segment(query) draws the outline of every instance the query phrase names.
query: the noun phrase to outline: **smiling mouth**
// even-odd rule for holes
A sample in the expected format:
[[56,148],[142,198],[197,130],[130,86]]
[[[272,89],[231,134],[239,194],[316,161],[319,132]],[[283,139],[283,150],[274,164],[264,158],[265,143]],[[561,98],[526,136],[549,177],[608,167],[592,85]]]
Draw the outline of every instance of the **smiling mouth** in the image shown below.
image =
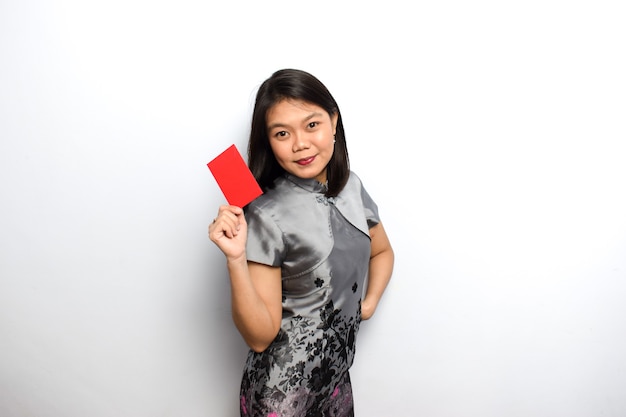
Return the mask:
[[297,164],[304,166],[309,164],[312,163],[315,158],[315,156],[311,156],[311,157],[301,159],[296,161]]

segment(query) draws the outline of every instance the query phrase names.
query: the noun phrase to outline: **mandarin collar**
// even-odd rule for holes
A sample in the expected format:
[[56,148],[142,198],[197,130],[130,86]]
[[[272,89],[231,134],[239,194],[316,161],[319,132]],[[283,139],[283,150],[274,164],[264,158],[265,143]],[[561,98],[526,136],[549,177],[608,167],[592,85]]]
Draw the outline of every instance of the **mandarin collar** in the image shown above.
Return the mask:
[[317,193],[324,194],[328,189],[327,183],[323,184],[315,179],[301,178],[289,173],[285,173],[285,178],[291,182],[304,189],[312,193]]

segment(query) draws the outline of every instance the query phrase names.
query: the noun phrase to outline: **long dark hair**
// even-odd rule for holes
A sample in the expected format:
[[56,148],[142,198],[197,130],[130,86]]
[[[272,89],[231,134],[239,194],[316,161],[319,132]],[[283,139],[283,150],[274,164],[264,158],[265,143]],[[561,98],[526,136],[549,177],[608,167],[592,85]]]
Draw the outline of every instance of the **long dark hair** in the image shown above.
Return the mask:
[[275,179],[283,174],[284,170],[277,162],[270,146],[267,129],[266,116],[269,109],[283,99],[293,99],[302,100],[316,105],[322,108],[331,116],[337,114],[337,124],[336,128],[334,152],[327,166],[327,173],[328,187],[326,197],[337,196],[347,182],[349,175],[349,160],[341,114],[337,103],[326,87],[314,76],[304,71],[292,69],[284,69],[275,72],[272,76],[262,83],[257,93],[251,124],[251,129],[248,146],[248,163],[249,167],[260,186],[264,191],[273,187]]

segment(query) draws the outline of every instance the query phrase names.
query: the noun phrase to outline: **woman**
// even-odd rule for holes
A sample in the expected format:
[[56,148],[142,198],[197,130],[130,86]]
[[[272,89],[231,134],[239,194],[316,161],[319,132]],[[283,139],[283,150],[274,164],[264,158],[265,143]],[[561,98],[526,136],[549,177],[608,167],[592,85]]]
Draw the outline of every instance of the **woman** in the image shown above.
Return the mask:
[[307,416],[354,416],[349,369],[353,362],[356,337],[360,322],[372,316],[389,281],[393,266],[393,251],[378,215],[377,207],[363,187],[358,177],[349,170],[349,161],[341,115],[338,105],[326,87],[312,75],[302,71],[287,69],[276,72],[259,87],[254,108],[248,151],[249,167],[265,193],[246,207],[221,206],[217,217],[209,227],[209,238],[225,253],[231,285],[233,320],[251,350],[246,362],[241,388],[240,416],[302,417]]

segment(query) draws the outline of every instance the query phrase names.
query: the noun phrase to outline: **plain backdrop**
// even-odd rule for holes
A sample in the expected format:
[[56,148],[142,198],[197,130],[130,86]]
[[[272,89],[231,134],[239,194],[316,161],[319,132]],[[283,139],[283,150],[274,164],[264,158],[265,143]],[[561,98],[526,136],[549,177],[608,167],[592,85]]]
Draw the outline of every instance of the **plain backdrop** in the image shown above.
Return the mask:
[[305,69],[320,78],[335,95],[343,114],[352,166],[376,201],[397,256],[394,277],[375,317],[363,324],[352,372],[357,416],[496,417],[623,417],[626,412],[626,29],[623,2],[598,0],[384,2],[292,1],[0,0],[0,416],[5,417],[233,417],[238,415],[238,389],[246,348],[231,321],[228,279],[222,255],[207,237],[207,226],[224,200],[205,164],[233,142],[244,154],[256,87],[275,70],[287,67]]

